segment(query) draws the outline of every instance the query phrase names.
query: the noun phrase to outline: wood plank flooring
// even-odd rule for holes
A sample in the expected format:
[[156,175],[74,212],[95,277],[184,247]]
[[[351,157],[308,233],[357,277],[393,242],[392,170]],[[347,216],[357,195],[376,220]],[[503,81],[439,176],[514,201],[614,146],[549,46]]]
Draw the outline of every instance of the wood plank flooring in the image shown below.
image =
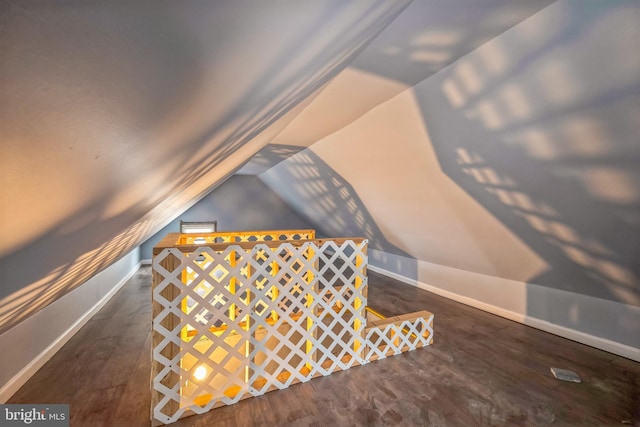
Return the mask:
[[[435,314],[435,341],[433,346],[341,372],[214,410],[207,414],[183,419],[172,426],[439,426],[609,426],[640,425],[640,363],[626,359],[503,319],[370,272],[369,304],[388,316],[426,309]],[[150,267],[143,267],[104,308],[13,396],[9,403],[69,403],[71,413],[71,426],[149,426],[150,400],[149,384],[150,362]],[[552,377],[548,370],[552,366],[574,370],[582,377],[582,384],[563,382]]]

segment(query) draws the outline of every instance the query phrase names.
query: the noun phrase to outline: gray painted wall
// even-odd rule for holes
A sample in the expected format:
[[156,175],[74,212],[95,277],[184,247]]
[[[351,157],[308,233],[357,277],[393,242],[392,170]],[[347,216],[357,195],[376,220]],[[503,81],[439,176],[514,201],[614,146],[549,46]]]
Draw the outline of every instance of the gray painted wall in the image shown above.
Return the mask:
[[219,231],[269,229],[288,229],[295,228],[304,229],[314,227],[294,211],[274,192],[254,175],[234,175],[165,227],[146,241],[140,247],[141,259],[148,260],[152,258],[152,249],[168,232],[179,232],[179,221],[204,221],[217,220]]
[[130,252],[109,267],[86,282],[80,287],[72,291],[12,328],[0,334],[0,403],[4,402],[78,330],[81,325],[77,322],[90,320],[88,314],[93,314],[92,309],[137,269],[139,260],[138,249]]
[[636,52],[640,37],[640,4],[636,1],[572,1],[558,2],[497,38],[416,87],[414,93],[432,145],[443,173],[515,235],[542,260],[545,266],[540,272],[524,278],[529,283],[640,306],[640,142],[640,57]]
[[350,65],[333,79],[309,106],[303,111],[274,139],[273,143],[280,145],[308,146],[348,125],[376,106],[434,74],[446,66],[550,4],[556,0],[418,0],[408,5],[396,19],[358,55]]
[[[359,209],[368,213],[358,222],[361,230],[377,230],[372,241],[382,238],[388,242],[372,251],[371,263],[450,293],[516,314],[521,320],[528,317],[640,348],[640,194],[640,122],[640,57],[635,53],[640,42],[640,4],[636,1],[600,1],[560,0],[411,88],[377,107],[349,125],[260,175],[261,179],[313,223],[332,226],[331,235],[343,234],[353,223],[336,220],[354,213],[348,204],[337,204],[327,209],[312,209],[304,203],[304,195],[313,190],[315,179],[295,180],[290,178],[319,168],[332,170],[358,198]],[[395,253],[383,248],[396,247]]]

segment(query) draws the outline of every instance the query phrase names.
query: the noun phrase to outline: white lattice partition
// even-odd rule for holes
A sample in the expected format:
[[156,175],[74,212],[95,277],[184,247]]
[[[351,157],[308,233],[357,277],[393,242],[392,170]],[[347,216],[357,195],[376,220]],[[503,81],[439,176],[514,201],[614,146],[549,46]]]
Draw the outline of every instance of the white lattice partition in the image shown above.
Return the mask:
[[[271,241],[208,245],[197,247],[191,244],[160,246],[154,249],[153,276],[152,420],[154,425],[171,423],[182,417],[255,396],[373,360],[429,344],[432,338],[432,317],[409,319],[400,324],[372,325],[367,329],[365,310],[367,299],[367,239],[326,239],[318,240]],[[173,234],[166,242],[179,242]]]

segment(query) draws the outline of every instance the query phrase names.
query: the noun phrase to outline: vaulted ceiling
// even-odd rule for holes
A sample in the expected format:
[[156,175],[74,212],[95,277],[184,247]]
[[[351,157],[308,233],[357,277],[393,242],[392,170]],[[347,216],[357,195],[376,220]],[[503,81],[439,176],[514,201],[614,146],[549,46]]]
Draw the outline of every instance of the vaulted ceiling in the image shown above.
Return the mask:
[[429,77],[457,59],[553,2],[549,0],[404,0],[299,2],[223,1],[202,2],[140,1],[88,2],[69,0],[48,3],[28,0],[0,3],[0,281],[0,331],[8,328],[78,286],[135,247],[234,173],[258,174],[351,123],[376,106]]

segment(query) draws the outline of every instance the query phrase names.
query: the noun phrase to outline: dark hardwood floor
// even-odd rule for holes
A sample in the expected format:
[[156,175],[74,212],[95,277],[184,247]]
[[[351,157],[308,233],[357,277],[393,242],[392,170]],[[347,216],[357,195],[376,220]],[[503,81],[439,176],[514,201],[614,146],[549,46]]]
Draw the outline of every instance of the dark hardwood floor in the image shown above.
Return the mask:
[[[499,426],[544,425],[567,426],[640,426],[640,363],[635,362],[497,317],[370,272],[369,305],[390,316],[425,309],[435,313],[435,340],[433,346],[358,367],[214,410],[208,414],[182,419],[173,426],[349,426],[353,425],[444,426],[495,425]],[[13,396],[9,403],[69,403],[71,412],[71,426],[148,426],[150,409],[149,375],[150,371],[150,267],[143,267],[104,308]],[[551,366],[575,370],[582,378],[582,384],[563,382],[553,378],[549,370]]]

